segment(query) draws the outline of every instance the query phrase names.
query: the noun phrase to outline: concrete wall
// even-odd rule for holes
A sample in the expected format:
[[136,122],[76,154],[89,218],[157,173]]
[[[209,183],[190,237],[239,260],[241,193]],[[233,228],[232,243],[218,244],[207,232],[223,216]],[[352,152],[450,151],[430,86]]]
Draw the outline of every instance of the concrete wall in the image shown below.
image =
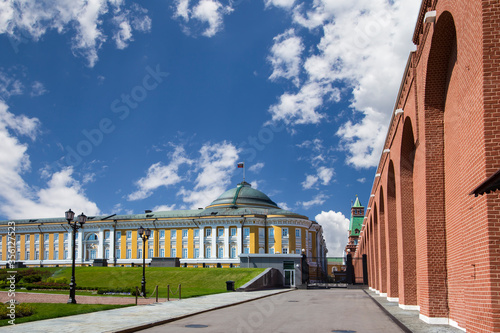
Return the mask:
[[280,272],[281,276],[284,277],[284,270],[283,265],[285,261],[293,261],[294,265],[295,273],[295,286],[299,288],[302,284],[301,261],[302,256],[298,254],[240,254],[240,268],[273,268]]

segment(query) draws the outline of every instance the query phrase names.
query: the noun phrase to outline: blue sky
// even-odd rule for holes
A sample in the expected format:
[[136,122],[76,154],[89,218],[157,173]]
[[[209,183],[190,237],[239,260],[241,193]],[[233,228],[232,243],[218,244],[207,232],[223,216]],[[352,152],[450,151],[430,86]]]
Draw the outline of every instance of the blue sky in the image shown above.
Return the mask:
[[362,0],[349,2],[333,0],[187,0],[132,2],[123,0],[49,1],[14,1],[0,1],[0,207],[0,219],[62,216],[68,208],[88,214],[141,213],[146,209],[166,210],[204,207],[242,180],[242,172],[236,166],[239,161],[246,162],[246,180],[269,196],[282,207],[307,216],[323,225],[330,255],[342,255],[351,203],[357,193],[363,204],[367,202],[407,57],[412,48],[411,39],[420,3],[413,0]]

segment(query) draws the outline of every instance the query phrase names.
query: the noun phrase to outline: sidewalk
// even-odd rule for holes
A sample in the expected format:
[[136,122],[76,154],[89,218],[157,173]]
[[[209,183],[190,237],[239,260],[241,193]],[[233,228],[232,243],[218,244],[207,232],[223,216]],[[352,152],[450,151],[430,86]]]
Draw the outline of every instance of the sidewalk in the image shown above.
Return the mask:
[[78,315],[32,322],[8,326],[0,327],[0,332],[27,332],[31,333],[60,332],[79,332],[83,333],[92,332],[133,332],[135,328],[140,327],[145,328],[150,327],[152,323],[166,323],[175,319],[183,318],[191,315],[242,303],[269,296],[293,290],[291,289],[279,289],[277,290],[271,290],[248,292],[233,292],[190,298],[179,301],[175,300],[168,302],[137,306]]

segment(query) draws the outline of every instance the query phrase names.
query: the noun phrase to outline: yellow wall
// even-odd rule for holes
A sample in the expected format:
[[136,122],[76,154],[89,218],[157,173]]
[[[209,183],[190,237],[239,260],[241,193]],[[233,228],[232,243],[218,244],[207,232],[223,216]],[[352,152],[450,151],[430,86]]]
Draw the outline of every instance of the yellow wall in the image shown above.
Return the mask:
[[[132,230],[131,241],[131,250],[132,248],[131,255],[131,259],[136,259],[137,257],[137,247],[138,241],[137,230]],[[142,242],[140,245],[142,250]]]
[[289,247],[288,252],[289,254],[294,253],[295,253],[296,240],[295,233],[295,227],[289,227]]
[[8,259],[8,255],[7,250],[8,249],[7,244],[9,240],[8,235],[7,233],[6,235],[2,235],[2,260],[6,260]]
[[171,231],[167,229],[166,231],[165,229],[165,240],[164,238],[165,244],[165,255],[166,257],[170,257],[170,250],[171,246],[170,235]]
[[[153,241],[153,253],[154,257],[158,257],[159,255],[159,236],[160,238],[159,232],[161,231],[156,229],[154,232],[154,237],[152,241]],[[149,254],[149,251],[148,252]]]
[[20,260],[24,260],[25,258],[25,234],[20,234],[21,238],[20,247],[20,252],[21,252],[20,256]]
[[188,258],[194,258],[194,231],[191,227],[189,230],[188,228]]
[[126,231],[124,230],[120,230],[121,232],[121,238],[120,243],[121,241],[120,248],[120,258],[126,258]]
[[63,259],[64,257],[64,233],[59,233],[59,259]]
[[306,228],[302,228],[301,233],[302,231],[301,238],[301,250],[306,248],[306,240],[308,229]]
[[314,231],[312,231],[312,256],[315,257],[317,256],[316,249],[316,232]]
[[273,226],[274,230],[274,234],[275,241],[274,245],[275,253],[277,252],[281,253],[282,251],[282,237],[281,228],[276,226]]
[[55,234],[51,233],[49,235],[49,253],[49,260],[51,260],[53,259],[54,241],[54,235]]
[[182,229],[177,229],[176,232],[176,257],[181,258],[182,258]]
[[30,237],[30,260],[34,260],[35,256],[35,238],[34,234],[31,234]]

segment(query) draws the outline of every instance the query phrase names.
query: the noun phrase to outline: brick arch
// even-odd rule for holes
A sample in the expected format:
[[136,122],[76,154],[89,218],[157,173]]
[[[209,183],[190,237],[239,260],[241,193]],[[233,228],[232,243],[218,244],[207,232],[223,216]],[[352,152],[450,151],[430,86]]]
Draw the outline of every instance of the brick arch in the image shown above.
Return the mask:
[[373,221],[372,216],[370,216],[368,225],[369,227],[369,240],[368,245],[369,243],[370,269],[370,274],[369,272],[370,280],[370,285],[374,288],[376,289],[376,266],[375,245],[375,237],[373,225]]
[[385,216],[383,195],[384,191],[382,186],[380,186],[379,191],[379,200],[378,211],[375,203],[375,214],[379,216],[377,217],[378,223],[378,230],[379,240],[378,244],[379,252],[379,265],[380,287],[380,292],[383,294],[387,294],[387,261],[386,238],[386,223]]
[[[459,147],[452,147],[460,142],[452,139],[454,135],[459,135],[458,130],[453,128],[459,123],[459,115],[453,111],[450,103],[457,100],[453,79],[458,58],[457,35],[454,19],[450,12],[444,11],[438,18],[432,38],[431,47],[427,64],[427,73],[425,87],[424,107],[425,111],[424,123],[425,129],[425,181],[426,185],[425,198],[425,210],[419,223],[421,243],[419,247],[419,303],[421,307],[421,314],[428,317],[448,317],[448,289],[446,267],[447,269],[446,209],[449,186],[445,178],[445,170],[446,164],[457,164],[456,158],[460,151]],[[445,141],[445,127],[447,132],[451,131],[451,136]],[[454,177],[451,171],[447,177]]]
[[[397,221],[396,198],[396,184],[394,166],[392,159],[389,163],[387,182],[387,200],[385,200],[387,207],[385,216],[387,228],[386,227],[387,249],[387,270],[388,274],[387,285],[387,291],[388,297],[394,299],[399,297],[398,290],[398,275],[398,242]],[[383,198],[382,192],[380,197]]]
[[415,156],[415,146],[411,119],[407,117],[404,124],[401,142],[399,173],[399,184],[398,188],[400,196],[399,200],[400,204],[398,223],[398,237],[399,241],[398,245],[399,259],[398,266],[400,270],[399,299],[400,304],[407,305],[417,305],[417,284],[416,249],[415,226],[414,203],[413,180],[413,175]]
[[379,229],[379,225],[377,215],[377,206],[375,202],[373,206],[373,211],[371,215],[372,217],[372,223],[374,238],[373,236],[374,252],[374,258],[375,268],[374,272],[375,278],[375,286],[376,290],[381,291],[381,287],[380,283],[381,279],[380,274],[380,244]]

